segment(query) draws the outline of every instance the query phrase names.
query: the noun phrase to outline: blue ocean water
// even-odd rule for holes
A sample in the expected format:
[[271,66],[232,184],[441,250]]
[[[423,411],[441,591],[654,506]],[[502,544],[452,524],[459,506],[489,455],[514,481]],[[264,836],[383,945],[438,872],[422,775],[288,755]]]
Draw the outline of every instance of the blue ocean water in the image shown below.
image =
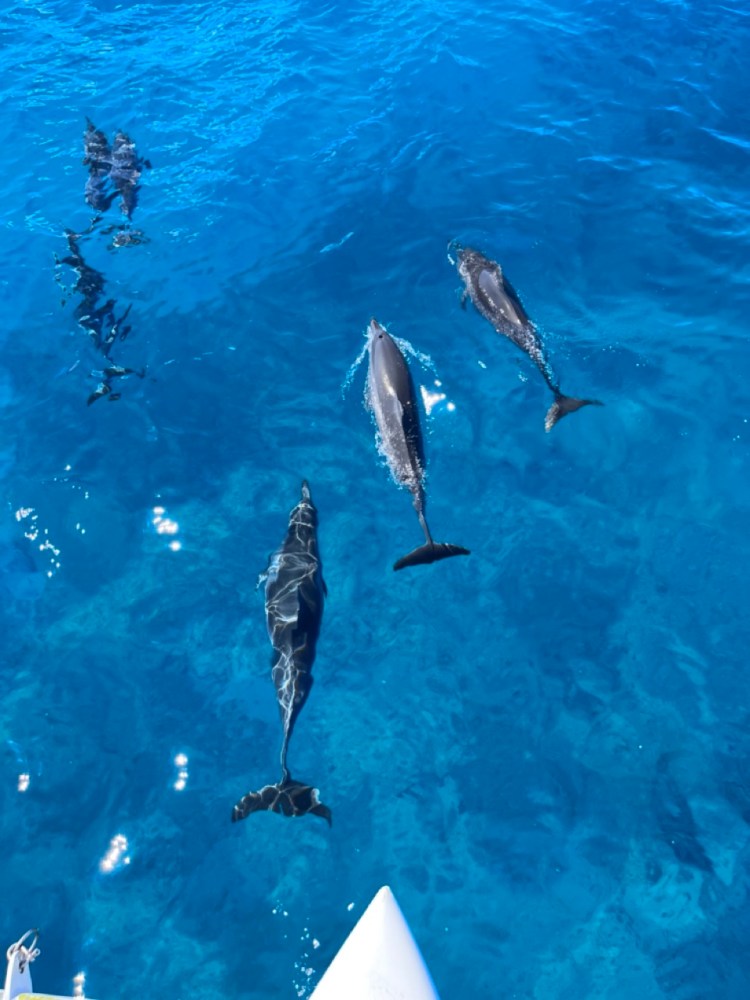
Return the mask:
[[[750,20],[742,2],[530,0],[474,6],[456,2],[140,2],[11,0],[0,15],[3,173],[0,363],[0,561],[2,945],[34,925],[43,930],[35,984],[64,994],[82,969],[90,996],[306,997],[378,886],[391,884],[444,997],[745,999],[750,989],[750,830],[748,646],[750,118],[746,83]],[[303,475],[314,489],[328,592],[312,693],[291,740],[292,773],[319,786],[334,823],[261,814],[230,825],[230,808],[242,793],[277,779],[280,732],[258,574],[282,539]],[[393,574],[390,564],[421,539],[409,496],[389,482],[362,399],[364,368],[347,378],[371,314],[432,360],[413,369],[428,398],[429,519],[436,537],[470,547],[472,556]],[[460,299],[446,247],[454,237],[500,261],[540,329],[565,391],[603,400],[543,433],[549,393],[531,363]],[[138,246],[112,246],[127,224],[116,201],[92,231],[82,156],[87,115],[110,138],[124,128],[148,162],[130,230],[144,234]],[[111,359],[147,374],[112,381],[122,398],[85,405],[104,363],[79,321],[66,229],[80,235],[79,248],[132,328]]]

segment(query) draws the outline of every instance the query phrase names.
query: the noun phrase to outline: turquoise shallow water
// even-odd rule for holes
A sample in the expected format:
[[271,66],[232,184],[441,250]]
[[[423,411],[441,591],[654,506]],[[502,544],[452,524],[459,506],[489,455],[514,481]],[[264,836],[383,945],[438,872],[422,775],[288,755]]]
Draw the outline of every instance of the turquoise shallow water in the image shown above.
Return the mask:
[[[10,3],[0,16],[3,174],[0,358],[0,659],[5,687],[0,712],[1,944],[33,925],[43,930],[36,985],[63,993],[83,968],[88,994],[105,999],[144,992],[248,998],[306,996],[379,885],[392,884],[444,997],[744,999],[750,986],[748,719],[748,364],[750,137],[745,79],[750,27],[743,4],[518,2],[475,9],[461,3],[61,3]],[[303,475],[314,489],[328,594],[312,693],[291,741],[292,772],[319,786],[334,823],[261,814],[231,826],[230,809],[241,793],[277,778],[280,733],[258,575],[281,539]],[[438,399],[426,424],[430,521],[436,537],[468,546],[473,555],[394,575],[390,565],[421,537],[408,497],[388,480],[362,400],[364,369],[343,389],[372,314],[433,361],[413,373]],[[122,399],[85,404],[104,362],[79,322],[65,232],[88,229],[82,138],[87,115],[110,137],[124,128],[149,162],[130,227],[146,237],[138,246],[111,246],[125,222],[116,203],[78,245],[133,328],[111,358],[147,374],[113,382]],[[604,400],[543,433],[549,394],[534,368],[470,307],[463,312],[445,247],[455,237],[500,261],[541,330],[564,389]]]

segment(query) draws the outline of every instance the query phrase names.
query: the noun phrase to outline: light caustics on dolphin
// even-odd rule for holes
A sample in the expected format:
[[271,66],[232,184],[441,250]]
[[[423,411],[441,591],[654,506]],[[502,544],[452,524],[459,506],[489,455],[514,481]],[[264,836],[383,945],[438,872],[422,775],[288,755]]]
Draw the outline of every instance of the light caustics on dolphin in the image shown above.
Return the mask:
[[85,200],[96,212],[88,231],[93,232],[119,193],[121,211],[126,220],[123,228],[116,223],[103,230],[103,235],[113,235],[109,250],[140,245],[149,241],[142,231],[132,227],[132,217],[137,204],[143,170],[151,167],[150,162],[137,154],[135,143],[123,132],[117,132],[111,145],[104,132],[96,127],[88,117],[84,137],[84,153],[83,164],[90,169],[84,193]]
[[139,180],[144,168],[151,168],[150,162],[137,155],[135,144],[128,135],[121,131],[116,133],[112,146],[110,178],[114,186],[121,196],[120,209],[130,222],[137,203],[138,193],[140,189]]
[[469,555],[469,550],[453,544],[433,541],[425,516],[426,498],[424,485],[426,465],[415,387],[406,361],[397,343],[373,317],[369,325],[367,346],[369,361],[365,398],[367,408],[371,410],[378,430],[379,448],[385,457],[394,480],[411,492],[415,508],[426,542],[395,562],[393,569],[398,571],[404,567],[430,563],[455,555]]
[[93,122],[87,118],[87,126],[84,136],[84,155],[83,164],[89,167],[89,176],[85,189],[85,200],[97,213],[102,213],[108,210],[116,195],[116,191],[110,190],[109,186],[112,163],[112,151],[105,135],[101,130],[97,129]]
[[505,276],[500,265],[486,257],[478,251],[462,247],[454,241],[449,246],[449,260],[457,265],[458,271],[465,284],[461,302],[463,308],[469,297],[478,311],[494,328],[497,332],[507,337],[531,358],[539,370],[555,398],[546,415],[544,428],[548,433],[562,417],[587,405],[604,405],[598,400],[577,398],[565,395],[561,390],[536,328],[525,311],[516,292]]
[[87,126],[84,135],[84,165],[90,168],[85,190],[85,200],[97,213],[105,213],[119,192],[121,198],[120,207],[129,222],[135,209],[140,188],[139,181],[144,168],[151,168],[150,162],[137,154],[135,144],[125,132],[117,131],[111,147],[105,134],[87,117]]
[[320,802],[318,789],[292,779],[287,764],[288,745],[295,723],[309,695],[313,683],[312,673],[326,592],[317,540],[317,514],[307,482],[302,482],[300,501],[291,512],[286,536],[280,548],[272,555],[265,577],[265,602],[268,634],[273,647],[272,678],[276,689],[283,731],[280,781],[244,795],[232,809],[232,822],[239,821],[254,812],[266,810],[289,816],[312,814],[331,822],[331,810]]

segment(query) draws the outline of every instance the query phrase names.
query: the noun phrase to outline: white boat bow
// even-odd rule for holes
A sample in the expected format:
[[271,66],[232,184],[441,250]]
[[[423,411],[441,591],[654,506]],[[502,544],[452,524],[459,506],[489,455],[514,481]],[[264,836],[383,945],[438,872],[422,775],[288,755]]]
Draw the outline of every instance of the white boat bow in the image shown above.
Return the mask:
[[389,887],[384,885],[378,892],[336,955],[311,996],[311,1000],[412,1000],[439,1000],[438,994],[423,958],[399,906]]

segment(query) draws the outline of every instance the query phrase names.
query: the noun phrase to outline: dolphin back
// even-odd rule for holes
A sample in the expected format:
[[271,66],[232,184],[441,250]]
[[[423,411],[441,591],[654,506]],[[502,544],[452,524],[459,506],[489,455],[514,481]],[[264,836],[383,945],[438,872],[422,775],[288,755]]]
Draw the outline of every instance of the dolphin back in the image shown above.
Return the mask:
[[414,492],[419,492],[424,477],[425,456],[417,403],[418,397],[409,367],[399,346],[383,327],[373,318],[368,329],[369,341],[369,358],[367,406],[372,410],[378,428],[383,451],[394,479]]
[[320,801],[318,789],[288,777],[275,784],[265,786],[256,792],[248,792],[233,806],[231,818],[233,823],[245,818],[252,813],[262,811],[271,811],[286,816],[299,816],[311,814],[324,818],[331,825],[331,810]]

